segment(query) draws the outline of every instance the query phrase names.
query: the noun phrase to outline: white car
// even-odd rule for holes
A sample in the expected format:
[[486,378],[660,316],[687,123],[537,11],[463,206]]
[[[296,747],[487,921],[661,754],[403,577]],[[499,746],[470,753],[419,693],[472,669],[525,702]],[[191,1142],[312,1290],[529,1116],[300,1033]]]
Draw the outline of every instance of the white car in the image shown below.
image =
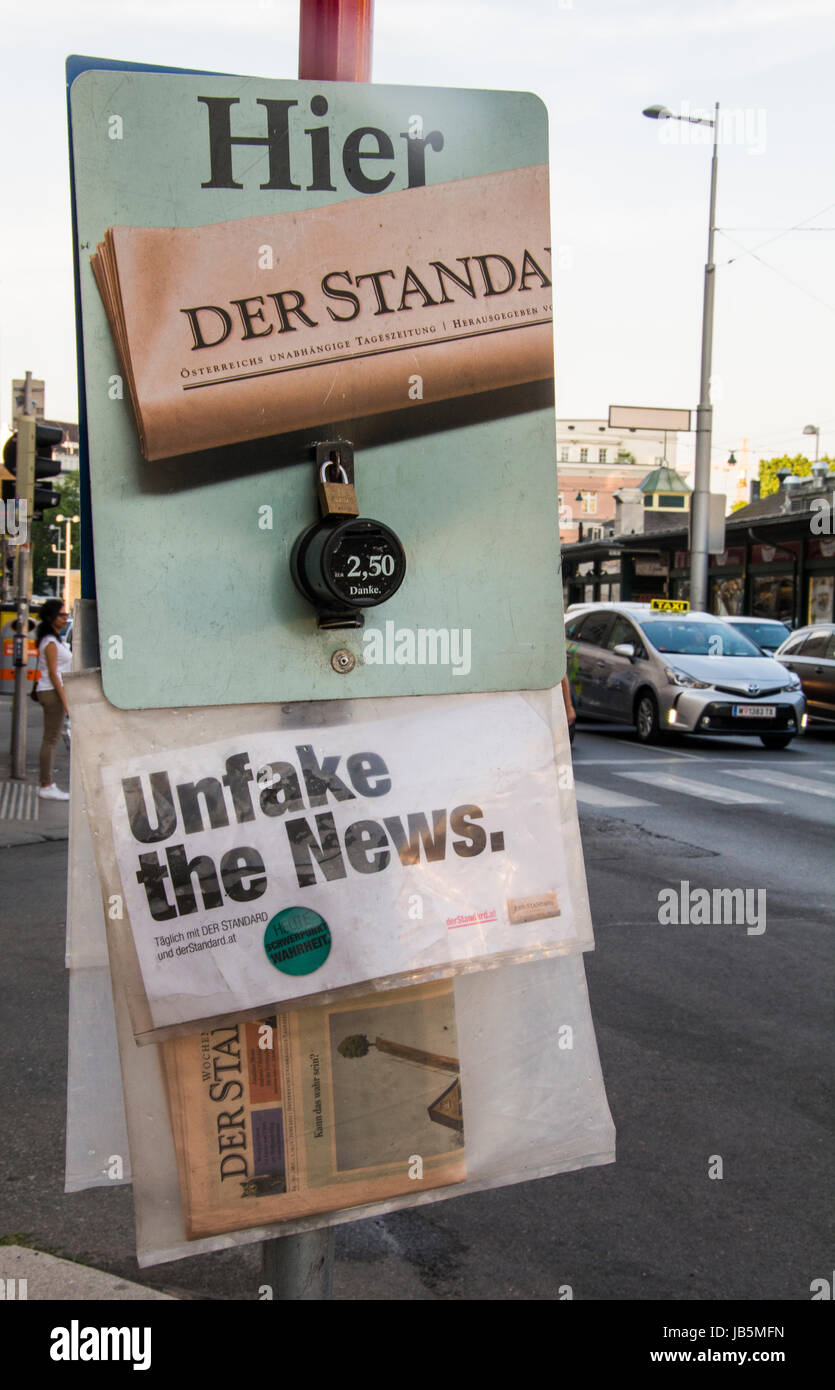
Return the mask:
[[790,636],[790,629],[785,623],[775,619],[741,616],[724,616],[723,620],[746,636],[768,655],[773,656],[776,651]]

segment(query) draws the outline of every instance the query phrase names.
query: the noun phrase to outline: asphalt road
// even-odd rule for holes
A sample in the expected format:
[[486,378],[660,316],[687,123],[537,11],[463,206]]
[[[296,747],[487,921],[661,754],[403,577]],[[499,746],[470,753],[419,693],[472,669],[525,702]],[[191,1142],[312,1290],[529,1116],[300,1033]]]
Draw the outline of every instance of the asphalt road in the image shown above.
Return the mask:
[[[811,1280],[831,1277],[832,1103],[832,828],[835,817],[835,734],[810,734],[783,753],[766,752],[754,739],[701,741],[653,749],[640,748],[628,731],[582,726],[575,744],[575,770],[597,947],[585,962],[608,1096],[619,1134],[616,1164],[451,1200],[338,1229],[335,1296],[347,1300],[552,1300],[567,1283],[581,1300],[809,1300]],[[0,1167],[0,1234],[188,1297],[255,1300],[260,1279],[258,1246],[194,1258],[139,1272],[134,1259],[131,1190],[118,1188],[63,1195],[63,1143],[66,1073],[66,975],[63,967],[66,843],[38,843],[0,850],[0,928],[5,1059],[0,1078],[0,1104],[6,1119]],[[748,888],[761,911],[746,924],[659,923],[659,892],[695,888]],[[708,1177],[717,1155],[723,1160],[722,1179]]]

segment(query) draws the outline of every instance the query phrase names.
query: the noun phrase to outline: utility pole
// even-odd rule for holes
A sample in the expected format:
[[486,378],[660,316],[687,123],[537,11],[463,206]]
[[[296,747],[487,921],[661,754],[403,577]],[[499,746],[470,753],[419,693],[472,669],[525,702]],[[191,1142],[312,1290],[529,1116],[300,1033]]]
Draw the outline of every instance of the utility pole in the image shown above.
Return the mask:
[[[299,79],[366,82],[370,80],[373,31],[373,0],[300,0]],[[262,1281],[271,1288],[273,1299],[285,1301],[321,1301],[331,1299],[334,1255],[334,1231],[333,1226],[268,1240],[263,1243]]]
[[17,548],[17,620],[13,646],[14,674],[11,750],[11,775],[13,779],[25,780],[27,715],[26,699],[27,695],[29,606],[31,565],[31,554],[28,526],[34,510],[36,439],[36,418],[32,395],[32,372],[26,372],[23,411],[17,419],[17,454],[16,487],[18,512],[25,501],[27,531]]
[[8,587],[8,582],[7,578],[9,557],[9,548],[5,528],[0,536],[0,600],[4,603],[8,602],[11,597],[11,592]]
[[701,349],[700,396],[697,414],[694,489],[691,501],[691,535],[690,539],[691,561],[690,602],[692,610],[707,610],[708,594],[710,487],[710,473],[712,430],[712,406],[710,396],[715,286],[714,239],[718,158],[719,106],[716,102],[713,122],[714,134],[711,167],[707,262],[705,266]]
[[712,428],[712,407],[710,393],[713,335],[715,280],[714,245],[719,133],[719,104],[715,103],[713,118],[688,115],[676,115],[663,105],[654,105],[644,109],[643,114],[648,118],[666,120],[671,119],[713,127],[713,146],[710,183],[707,262],[705,266],[701,342],[700,396],[697,410],[694,487],[690,506],[690,605],[692,610],[706,610],[708,597],[709,542],[710,536],[710,475]]

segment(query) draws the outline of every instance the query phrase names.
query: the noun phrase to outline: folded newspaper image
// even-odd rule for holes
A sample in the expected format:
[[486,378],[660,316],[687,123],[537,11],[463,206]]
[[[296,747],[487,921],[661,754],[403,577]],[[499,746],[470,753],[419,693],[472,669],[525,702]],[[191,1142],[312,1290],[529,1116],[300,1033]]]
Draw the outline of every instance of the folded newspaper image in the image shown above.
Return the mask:
[[268,1016],[252,1022],[235,1021],[162,1044],[185,1225],[189,1239],[353,1207],[466,1180],[462,1100],[452,981],[442,981],[325,1007]]
[[547,166],[536,165],[308,209],[192,227],[111,227],[90,260],[128,387],[142,454],[150,461],[350,418],[409,408],[411,401],[434,402],[553,377],[551,266]]

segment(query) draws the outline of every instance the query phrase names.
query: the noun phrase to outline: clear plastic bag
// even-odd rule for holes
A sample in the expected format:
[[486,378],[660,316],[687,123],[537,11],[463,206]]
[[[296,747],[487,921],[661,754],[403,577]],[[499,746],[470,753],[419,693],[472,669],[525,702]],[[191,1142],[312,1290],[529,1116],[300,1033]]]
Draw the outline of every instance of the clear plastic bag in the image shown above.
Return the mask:
[[[288,1008],[510,963],[589,949],[593,945],[563,701],[557,691],[177,710],[119,711],[104,700],[97,675],[83,674],[66,681],[95,852],[105,896],[122,906],[106,918],[111,954],[119,961],[136,1037],[146,1042],[193,1029],[205,1020],[270,1006]],[[285,913],[304,914],[321,928],[285,932],[290,944],[283,953],[271,948]],[[325,941],[314,969],[292,958]]]

